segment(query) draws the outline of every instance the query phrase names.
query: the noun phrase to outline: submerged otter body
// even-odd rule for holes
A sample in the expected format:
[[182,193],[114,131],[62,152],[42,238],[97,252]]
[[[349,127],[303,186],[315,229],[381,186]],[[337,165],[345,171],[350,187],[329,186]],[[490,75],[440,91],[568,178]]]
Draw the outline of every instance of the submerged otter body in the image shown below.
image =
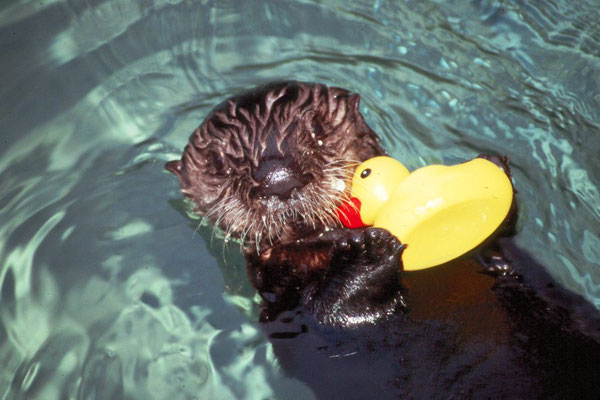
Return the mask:
[[[167,164],[167,168],[179,177],[183,193],[195,203],[198,212],[240,242],[247,259],[250,279],[263,298],[262,325],[268,333],[279,362],[288,373],[306,382],[320,398],[564,398],[568,397],[597,398],[600,391],[600,325],[597,310],[581,297],[558,286],[538,264],[501,234],[476,251],[439,268],[400,274],[403,245],[385,230],[373,228],[344,229],[334,216],[335,207],[349,195],[348,184],[357,163],[384,153],[374,132],[367,126],[358,110],[359,96],[342,89],[298,82],[277,82],[237,96],[218,106],[192,135],[181,159]],[[504,159],[489,157],[509,172]]]

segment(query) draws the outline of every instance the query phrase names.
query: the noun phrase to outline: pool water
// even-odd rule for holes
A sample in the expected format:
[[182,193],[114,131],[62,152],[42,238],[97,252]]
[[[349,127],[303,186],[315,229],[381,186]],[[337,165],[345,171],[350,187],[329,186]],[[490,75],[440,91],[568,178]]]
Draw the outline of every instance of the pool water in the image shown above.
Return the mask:
[[361,110],[369,125],[381,136],[388,151],[412,169],[432,163],[458,163],[482,153],[509,154],[519,195],[520,213],[517,242],[541,262],[556,279],[600,308],[600,13],[596,1],[327,1],[192,1],[187,0],[4,1],[0,6],[0,385],[0,399],[205,399],[312,398],[310,389],[282,372],[257,321],[258,300],[246,277],[244,260],[235,244],[223,240],[191,213],[180,195],[177,179],[162,168],[165,162],[179,157],[189,135],[215,104],[240,91],[276,79],[315,81],[347,88],[362,95]]

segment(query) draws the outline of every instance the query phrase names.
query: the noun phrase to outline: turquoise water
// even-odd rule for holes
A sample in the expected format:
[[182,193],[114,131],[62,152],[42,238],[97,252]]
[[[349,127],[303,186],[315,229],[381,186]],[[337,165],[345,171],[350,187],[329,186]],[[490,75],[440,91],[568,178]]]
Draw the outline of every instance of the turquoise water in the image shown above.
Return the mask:
[[511,158],[521,206],[517,240],[561,282],[600,307],[600,17],[598,2],[386,1],[354,2],[268,1],[13,1],[0,4],[0,375],[0,399],[78,399],[311,398],[311,392],[301,383],[283,375],[257,322],[257,299],[245,276],[244,261],[234,244],[226,244],[186,211],[176,178],[163,170],[164,162],[178,157],[188,137],[211,108],[226,97],[260,83],[285,77],[346,87],[362,95],[362,113],[393,156],[413,168],[436,162],[455,163],[484,152],[507,154]]

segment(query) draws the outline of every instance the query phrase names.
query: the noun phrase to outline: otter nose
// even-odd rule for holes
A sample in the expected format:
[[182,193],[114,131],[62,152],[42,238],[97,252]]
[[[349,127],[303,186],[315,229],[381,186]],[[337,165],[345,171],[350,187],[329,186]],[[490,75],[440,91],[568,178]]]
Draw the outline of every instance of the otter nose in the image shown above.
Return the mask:
[[260,184],[251,191],[252,197],[262,197],[277,196],[283,199],[288,199],[294,189],[303,187],[306,183],[305,179],[294,164],[283,158],[272,158],[263,160],[253,174],[254,179]]

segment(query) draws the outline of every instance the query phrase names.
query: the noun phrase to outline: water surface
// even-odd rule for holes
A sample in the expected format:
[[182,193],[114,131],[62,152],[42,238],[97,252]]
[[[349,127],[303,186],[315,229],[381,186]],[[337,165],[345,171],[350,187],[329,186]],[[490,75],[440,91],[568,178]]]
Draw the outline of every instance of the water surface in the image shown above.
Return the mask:
[[241,90],[276,79],[316,81],[351,89],[362,96],[361,110],[370,126],[380,134],[389,153],[412,168],[434,163],[457,163],[481,153],[507,154],[511,158],[521,209],[517,240],[561,282],[600,307],[600,17],[596,1],[499,2],[487,1],[327,1],[53,1],[13,1],[0,4],[0,360],[0,396],[6,399],[77,399],[311,398],[310,390],[282,373],[257,323],[257,299],[245,276],[244,261],[234,244],[225,244],[186,210],[175,178],[163,170],[164,162],[178,157],[189,135],[214,105]]

